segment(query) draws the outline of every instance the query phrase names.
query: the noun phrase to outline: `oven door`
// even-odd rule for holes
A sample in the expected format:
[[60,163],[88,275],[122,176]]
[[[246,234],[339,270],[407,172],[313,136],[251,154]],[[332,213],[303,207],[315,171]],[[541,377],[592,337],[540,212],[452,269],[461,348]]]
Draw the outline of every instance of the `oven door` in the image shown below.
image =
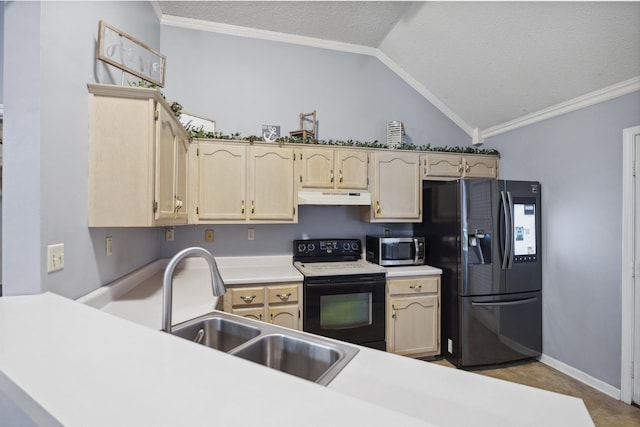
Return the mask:
[[344,341],[379,349],[386,350],[385,339],[385,275],[356,275],[319,278],[306,278],[304,284],[304,310],[303,327],[304,331]]

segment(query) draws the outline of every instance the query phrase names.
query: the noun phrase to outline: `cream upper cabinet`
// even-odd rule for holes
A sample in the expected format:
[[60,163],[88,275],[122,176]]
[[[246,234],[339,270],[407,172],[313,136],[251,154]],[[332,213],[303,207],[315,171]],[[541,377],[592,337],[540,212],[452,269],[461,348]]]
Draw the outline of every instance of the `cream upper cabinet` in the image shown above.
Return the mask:
[[387,285],[387,351],[397,354],[416,357],[435,355],[440,354],[440,276],[431,276],[429,277],[417,277],[397,279],[389,279]]
[[468,178],[485,178],[496,179],[498,176],[498,157],[468,154],[444,153],[430,153],[422,155],[422,164],[421,173],[422,179],[445,179]]
[[247,149],[245,145],[224,144],[200,142],[191,148],[191,162],[193,174],[192,189],[196,191],[196,197],[191,197],[195,204],[195,209],[190,209],[195,220],[210,221],[220,220],[225,221],[235,220],[244,221],[246,217],[246,177]]
[[248,218],[252,220],[283,221],[292,222],[297,220],[297,199],[295,195],[294,172],[294,150],[290,148],[250,146],[249,151],[249,194],[250,206],[248,206]]
[[154,89],[97,84],[89,84],[89,149],[88,186],[89,190],[88,225],[94,227],[136,227],[187,224],[187,152],[190,138],[158,91]]
[[367,151],[330,148],[302,148],[296,150],[297,157],[300,161],[299,174],[299,187],[305,189],[366,189],[368,182],[368,155]]
[[420,157],[417,153],[393,151],[377,151],[370,154],[372,159],[370,166],[373,172],[369,174],[372,178],[369,187],[372,194],[372,206],[362,208],[362,219],[368,221],[393,222],[420,222],[422,217],[422,186],[420,176]]
[[251,146],[242,142],[223,142],[207,140],[200,140],[191,147],[189,158],[191,198],[190,223],[243,223],[248,221],[257,222],[295,222],[297,218],[297,200],[294,195],[295,181],[294,152],[292,148],[274,146]]

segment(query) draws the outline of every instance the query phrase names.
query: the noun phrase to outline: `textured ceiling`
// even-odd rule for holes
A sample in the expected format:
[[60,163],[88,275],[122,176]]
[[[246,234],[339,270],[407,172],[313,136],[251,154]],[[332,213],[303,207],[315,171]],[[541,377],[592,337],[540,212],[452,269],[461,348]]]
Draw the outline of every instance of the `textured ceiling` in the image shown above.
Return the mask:
[[422,2],[262,1],[245,2],[161,1],[157,3],[163,15],[187,18],[375,48],[393,63],[397,71],[421,87],[429,100],[449,111],[466,131],[474,128],[489,129],[526,115],[558,105],[575,98],[640,76],[640,2]]

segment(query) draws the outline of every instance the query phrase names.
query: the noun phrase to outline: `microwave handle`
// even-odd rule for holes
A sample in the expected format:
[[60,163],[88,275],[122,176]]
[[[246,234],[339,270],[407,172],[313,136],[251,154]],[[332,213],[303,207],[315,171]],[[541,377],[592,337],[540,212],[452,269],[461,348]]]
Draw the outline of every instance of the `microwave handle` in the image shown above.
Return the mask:
[[419,248],[418,239],[416,238],[413,239],[414,243],[414,264],[418,264]]

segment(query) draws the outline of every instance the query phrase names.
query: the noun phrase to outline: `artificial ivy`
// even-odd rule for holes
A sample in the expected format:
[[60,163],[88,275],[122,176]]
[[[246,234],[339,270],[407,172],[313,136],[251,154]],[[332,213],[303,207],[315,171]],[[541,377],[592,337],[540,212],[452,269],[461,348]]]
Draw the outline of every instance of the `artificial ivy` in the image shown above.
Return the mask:
[[[349,140],[335,140],[331,139],[327,141],[309,138],[295,137],[281,137],[274,141],[280,143],[304,144],[353,147],[383,149],[391,149],[413,151],[421,151],[454,153],[471,154],[494,155],[499,157],[500,153],[494,149],[483,149],[467,146],[463,147],[455,146],[434,147],[429,144],[419,146],[412,144],[402,144],[392,147],[387,144],[381,143],[376,140],[372,142],[367,141]],[[239,132],[227,135],[220,132],[214,132],[204,131],[202,127],[196,128],[188,125],[186,129],[192,138],[204,139],[238,140],[243,139],[251,141],[264,141],[263,137],[252,135],[246,138],[242,138]],[[129,82],[130,86],[136,87],[153,88],[158,90],[166,101],[166,98],[158,88],[156,84],[143,81]],[[168,102],[176,117],[180,118],[183,108],[181,104],[177,102]]]

